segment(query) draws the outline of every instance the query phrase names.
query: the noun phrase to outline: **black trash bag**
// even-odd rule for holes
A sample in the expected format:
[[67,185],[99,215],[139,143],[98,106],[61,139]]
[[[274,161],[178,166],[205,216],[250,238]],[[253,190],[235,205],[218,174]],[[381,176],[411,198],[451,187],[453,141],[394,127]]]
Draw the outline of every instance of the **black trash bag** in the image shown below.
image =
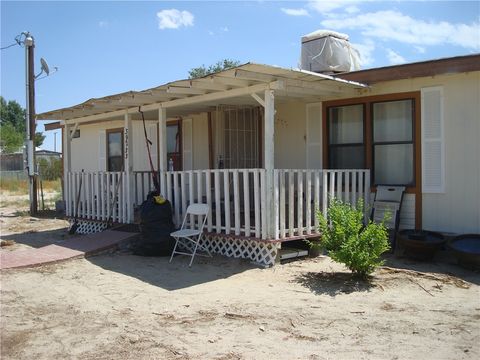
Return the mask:
[[150,194],[140,207],[140,221],[141,237],[132,248],[133,254],[143,256],[168,256],[172,253],[175,241],[169,234],[175,230],[173,222],[171,203],[167,200],[161,204],[157,204],[151,194]]

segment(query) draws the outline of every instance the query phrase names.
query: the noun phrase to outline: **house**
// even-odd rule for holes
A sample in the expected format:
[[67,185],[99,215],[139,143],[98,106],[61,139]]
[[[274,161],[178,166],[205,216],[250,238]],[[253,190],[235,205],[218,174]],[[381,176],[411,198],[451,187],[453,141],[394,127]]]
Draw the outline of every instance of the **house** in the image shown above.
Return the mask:
[[37,147],[35,153],[35,158],[36,162],[41,161],[39,160],[44,159],[50,163],[54,160],[61,159],[63,153],[54,151],[43,149]]
[[282,242],[318,235],[315,211],[326,211],[329,199],[335,196],[352,203],[365,198],[367,208],[377,184],[403,185],[407,187],[401,214],[401,227],[456,233],[480,232],[480,55],[476,54],[330,75],[250,63],[198,79],[176,81],[143,91],[133,91],[89,100],[81,104],[40,114],[38,120],[60,120],[47,128],[63,127],[64,180],[67,215],[74,216],[79,185],[82,181],[79,208],[80,215],[89,229],[99,229],[98,221],[110,218],[119,223],[132,223],[134,208],[141,203],[153,187],[140,108],[145,117],[145,132],[152,143],[151,154],[155,169],[159,169],[161,192],[172,202],[175,222],[179,224],[187,205],[193,202],[207,202],[212,210],[208,223],[207,243],[212,250],[229,256],[244,257],[271,265]]

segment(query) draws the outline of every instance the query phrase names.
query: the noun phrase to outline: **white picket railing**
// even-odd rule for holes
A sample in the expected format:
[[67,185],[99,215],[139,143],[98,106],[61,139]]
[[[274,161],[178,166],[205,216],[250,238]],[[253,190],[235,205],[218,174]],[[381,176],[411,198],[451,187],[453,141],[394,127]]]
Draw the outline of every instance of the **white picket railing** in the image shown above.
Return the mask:
[[[321,210],[325,215],[330,200],[336,198],[354,204],[361,198],[365,200],[365,213],[367,208],[370,195],[370,170],[322,170],[278,169],[274,170],[274,204],[266,204],[266,169],[225,169],[223,170],[203,170],[166,172],[159,175],[162,193],[171,202],[175,224],[180,225],[188,205],[195,202],[207,203],[212,211],[207,223],[208,232],[213,232],[266,239],[268,235],[268,224],[270,212],[274,211],[274,227],[271,237],[278,239],[316,234],[318,230],[318,222],[317,211]],[[135,195],[135,205],[140,205],[153,188],[151,172],[136,172],[134,177]]]
[[124,223],[128,223],[127,204],[126,180],[124,172],[70,172],[67,174],[65,195],[66,207],[66,215],[70,217],[77,217],[86,219]]
[[318,220],[317,211],[322,211],[325,216],[330,201],[334,198],[356,205],[359,199],[364,199],[364,210],[366,215],[370,196],[370,170],[364,170],[283,170],[275,169],[274,174],[274,201],[275,227],[274,238],[281,239],[318,233]]
[[[180,225],[189,204],[199,202],[210,205],[211,213],[207,221],[207,230],[212,232],[267,239],[267,210],[265,202],[265,169],[224,169],[222,170],[204,170],[163,172],[159,175],[162,193],[172,203],[173,215],[175,224]],[[153,188],[153,182],[151,173],[145,172],[136,172],[134,181],[136,185],[135,196],[135,202],[138,206]]]

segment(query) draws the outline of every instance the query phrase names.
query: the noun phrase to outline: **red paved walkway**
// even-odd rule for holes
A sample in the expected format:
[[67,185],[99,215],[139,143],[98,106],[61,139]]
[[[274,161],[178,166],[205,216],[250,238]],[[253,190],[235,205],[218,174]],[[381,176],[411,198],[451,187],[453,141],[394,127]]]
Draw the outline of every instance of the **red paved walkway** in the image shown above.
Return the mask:
[[11,251],[2,251],[0,254],[0,269],[17,268],[35,266],[46,264],[79,257],[85,257],[104,250],[115,247],[121,242],[131,237],[136,235],[136,233],[118,231],[110,230],[88,235],[80,236],[67,240],[59,244],[49,245],[44,247],[25,250]]

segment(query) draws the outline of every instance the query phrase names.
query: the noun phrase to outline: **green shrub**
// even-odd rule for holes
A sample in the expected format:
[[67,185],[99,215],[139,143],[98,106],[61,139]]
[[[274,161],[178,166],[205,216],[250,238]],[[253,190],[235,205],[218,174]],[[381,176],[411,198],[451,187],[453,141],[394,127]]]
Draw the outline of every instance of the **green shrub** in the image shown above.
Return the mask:
[[343,264],[358,276],[365,277],[374,271],[376,267],[383,264],[383,260],[379,259],[382,254],[389,249],[388,235],[388,231],[383,223],[374,223],[370,221],[364,227],[363,200],[359,201],[356,207],[342,202],[338,200],[333,199],[328,209],[326,219],[321,212],[318,214],[320,231],[322,235],[321,242],[333,260]]
[[62,176],[62,159],[53,159],[49,160],[42,158],[38,161],[40,177],[44,180],[56,180]]

